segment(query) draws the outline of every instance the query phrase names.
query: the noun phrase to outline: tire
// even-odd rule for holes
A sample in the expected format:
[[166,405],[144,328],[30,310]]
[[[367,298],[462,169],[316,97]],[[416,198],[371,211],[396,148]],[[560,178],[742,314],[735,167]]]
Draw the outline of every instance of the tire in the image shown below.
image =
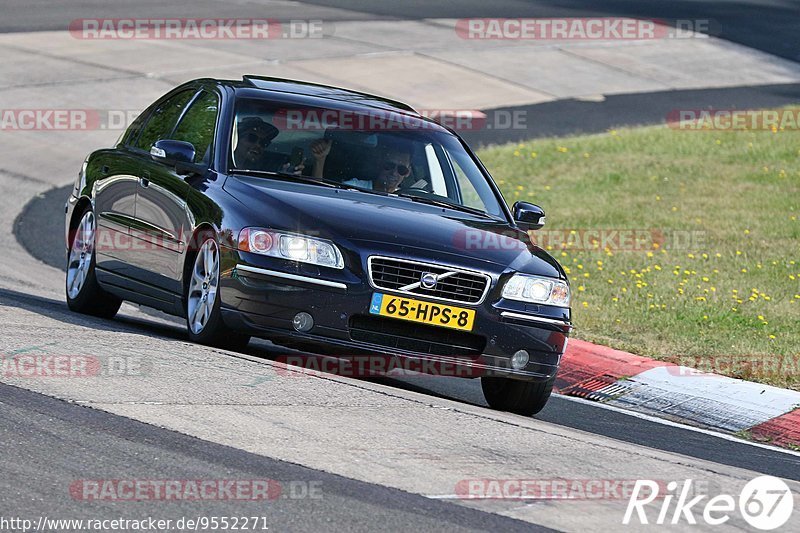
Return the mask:
[[96,220],[92,210],[89,206],[81,215],[80,221],[72,236],[67,255],[67,270],[65,278],[65,290],[67,303],[70,310],[80,313],[103,318],[113,318],[117,313],[122,303],[122,299],[103,290],[99,285],[97,281],[95,268],[96,264],[95,248]]
[[481,385],[486,401],[493,409],[507,411],[526,416],[530,416],[539,412],[544,408],[552,392],[555,376],[545,381],[521,381],[508,378],[492,376],[481,377]]
[[249,342],[251,336],[230,331],[223,322],[219,297],[220,261],[219,246],[216,239],[212,236],[205,235],[200,242],[197,253],[188,258],[187,263],[184,303],[189,338],[193,342],[234,350],[243,350]]

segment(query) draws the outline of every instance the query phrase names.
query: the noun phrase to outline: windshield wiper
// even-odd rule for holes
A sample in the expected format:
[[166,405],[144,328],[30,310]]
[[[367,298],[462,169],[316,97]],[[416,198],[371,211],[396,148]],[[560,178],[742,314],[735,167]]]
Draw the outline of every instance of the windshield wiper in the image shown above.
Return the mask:
[[493,219],[495,218],[480,209],[473,208],[459,204],[452,203],[423,196],[400,194],[400,197],[409,199],[416,202],[428,204],[473,214],[484,218]]
[[232,169],[230,173],[248,175],[280,179],[287,181],[294,181],[304,183],[324,186],[334,188],[347,188],[347,186],[331,181],[323,179],[319,179],[295,174],[280,172],[248,169]]
[[232,169],[231,173],[235,173],[260,177],[274,178],[286,181],[293,181],[301,183],[317,185],[345,190],[351,190],[379,195],[387,197],[388,193],[377,191],[343,183],[323,178],[316,178],[300,175],[281,172],[246,169]]

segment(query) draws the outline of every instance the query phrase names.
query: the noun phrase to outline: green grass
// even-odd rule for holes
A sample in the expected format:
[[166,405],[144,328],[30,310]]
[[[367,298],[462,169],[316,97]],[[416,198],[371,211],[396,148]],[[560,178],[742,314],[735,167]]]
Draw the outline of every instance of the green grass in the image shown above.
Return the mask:
[[[541,205],[547,213],[548,224],[538,240],[563,264],[570,278],[576,337],[658,359],[704,367],[711,371],[800,390],[800,131],[760,131],[718,132],[673,130],[663,126],[610,131],[604,134],[541,140],[482,149],[479,153],[510,203],[523,199]],[[552,237],[559,234],[571,239],[589,229],[634,229],[666,237],[645,242],[645,249],[560,246]]]

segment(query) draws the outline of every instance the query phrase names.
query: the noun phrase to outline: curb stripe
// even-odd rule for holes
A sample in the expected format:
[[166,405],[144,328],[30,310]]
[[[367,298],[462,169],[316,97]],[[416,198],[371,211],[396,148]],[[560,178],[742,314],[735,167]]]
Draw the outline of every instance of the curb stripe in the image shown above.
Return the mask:
[[669,364],[606,347],[575,339],[570,339],[554,387],[556,391],[566,395],[572,390],[580,391],[584,384],[590,391],[594,380],[610,385],[621,378],[633,376],[655,367],[664,366]]
[[761,442],[767,442],[775,445],[787,447],[790,445],[796,446],[800,446],[800,408],[770,420],[754,427],[750,431],[754,440]]
[[654,360],[571,338],[553,390],[557,393],[602,403],[611,406],[677,422],[729,433],[749,431],[756,439],[783,446],[800,444],[800,392],[699,371],[686,367]]

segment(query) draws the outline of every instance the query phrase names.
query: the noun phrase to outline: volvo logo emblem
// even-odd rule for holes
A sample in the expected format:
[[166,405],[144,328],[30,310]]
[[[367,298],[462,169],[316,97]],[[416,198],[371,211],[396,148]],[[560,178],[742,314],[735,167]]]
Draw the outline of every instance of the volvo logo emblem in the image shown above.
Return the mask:
[[436,287],[438,281],[438,277],[436,274],[429,272],[424,272],[421,276],[420,281],[422,288],[428,289],[432,289]]

